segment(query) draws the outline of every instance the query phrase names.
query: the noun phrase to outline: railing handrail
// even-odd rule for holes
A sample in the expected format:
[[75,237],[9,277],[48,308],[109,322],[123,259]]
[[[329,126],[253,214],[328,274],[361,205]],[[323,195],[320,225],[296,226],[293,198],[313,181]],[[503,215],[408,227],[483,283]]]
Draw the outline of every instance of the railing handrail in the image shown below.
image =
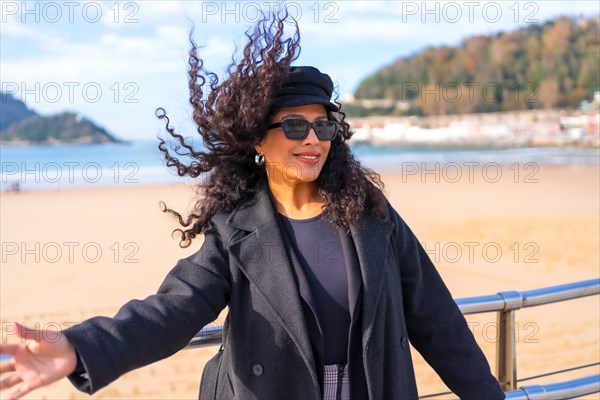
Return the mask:
[[600,278],[596,278],[587,280],[565,284],[524,291],[513,291],[501,292],[497,294],[456,299],[456,302],[463,314],[470,314],[499,311],[537,306],[550,303],[593,295],[600,294]]
[[590,394],[594,394],[600,392],[600,374],[596,374],[589,376],[575,379],[556,383],[541,385],[529,385],[518,388],[520,389],[505,392],[506,400],[554,400],[579,397]]
[[[565,300],[600,294],[600,278],[593,279],[519,292],[515,291],[498,293],[500,294],[460,298],[455,300],[460,309],[463,314],[470,314],[505,310],[507,306],[507,296],[502,294],[510,293],[522,299],[522,304],[520,308],[530,307]],[[207,326],[196,334],[185,348],[192,348],[208,345],[212,345],[221,343],[223,325]]]
[[222,344],[222,337],[223,325],[215,325],[211,326],[207,326],[200,330],[190,341],[185,348],[187,349],[218,344]]
[[[489,312],[497,312],[499,325],[500,335],[497,345],[497,377],[505,391],[507,400],[536,400],[540,399],[549,400],[577,397],[600,392],[600,374],[553,384],[541,385],[527,385],[515,390],[517,386],[516,363],[516,350],[511,328],[514,323],[515,310],[556,302],[600,294],[600,277],[583,281],[524,291],[505,291],[497,294],[456,299],[456,303],[463,314],[471,314]],[[191,348],[222,343],[222,337],[223,325],[205,327],[196,334],[185,348]]]

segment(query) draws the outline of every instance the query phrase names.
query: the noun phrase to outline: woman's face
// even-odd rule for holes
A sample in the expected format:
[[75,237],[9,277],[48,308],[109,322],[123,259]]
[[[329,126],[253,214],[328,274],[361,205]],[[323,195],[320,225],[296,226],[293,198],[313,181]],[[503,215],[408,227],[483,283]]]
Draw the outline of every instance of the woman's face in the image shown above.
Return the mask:
[[[291,140],[286,137],[282,128],[278,127],[268,130],[261,143],[255,146],[257,153],[263,154],[265,158],[265,167],[270,181],[290,183],[312,182],[317,179],[327,159],[331,145],[331,141],[320,141],[317,137],[315,131],[311,128],[306,138],[299,140]],[[280,122],[287,119],[304,119],[311,122],[323,119],[327,121],[327,114],[324,106],[320,104],[311,104],[302,106],[283,108],[272,117],[268,124]]]

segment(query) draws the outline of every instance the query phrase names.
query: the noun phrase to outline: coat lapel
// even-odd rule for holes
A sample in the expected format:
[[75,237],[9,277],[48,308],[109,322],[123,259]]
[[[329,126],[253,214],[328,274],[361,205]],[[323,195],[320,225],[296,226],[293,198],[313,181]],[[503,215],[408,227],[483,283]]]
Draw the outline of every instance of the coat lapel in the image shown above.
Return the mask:
[[279,317],[279,322],[285,329],[299,349],[317,384],[316,368],[299,293],[293,273],[292,266],[286,252],[280,230],[276,220],[275,209],[271,200],[268,185],[265,179],[259,187],[255,195],[250,199],[240,204],[230,215],[228,219],[228,224],[244,232],[240,232],[229,239],[229,251],[238,262],[242,271],[264,296]]
[[355,246],[361,270],[363,290],[362,310],[363,332],[372,327],[375,316],[378,303],[382,290],[383,279],[385,275],[384,270],[390,238],[393,227],[391,223],[373,216],[363,213],[357,224],[351,225],[351,233]]

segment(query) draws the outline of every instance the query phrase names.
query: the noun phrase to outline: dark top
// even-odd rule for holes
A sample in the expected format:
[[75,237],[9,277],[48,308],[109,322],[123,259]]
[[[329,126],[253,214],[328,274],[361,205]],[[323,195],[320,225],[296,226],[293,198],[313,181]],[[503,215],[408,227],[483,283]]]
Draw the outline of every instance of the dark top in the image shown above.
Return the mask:
[[284,228],[290,239],[302,267],[302,271],[308,283],[315,305],[309,305],[316,318],[319,329],[323,337],[324,353],[324,364],[346,363],[347,355],[350,324],[351,320],[349,302],[347,262],[344,258],[338,228],[320,215],[312,218],[300,220],[292,219],[281,215]]

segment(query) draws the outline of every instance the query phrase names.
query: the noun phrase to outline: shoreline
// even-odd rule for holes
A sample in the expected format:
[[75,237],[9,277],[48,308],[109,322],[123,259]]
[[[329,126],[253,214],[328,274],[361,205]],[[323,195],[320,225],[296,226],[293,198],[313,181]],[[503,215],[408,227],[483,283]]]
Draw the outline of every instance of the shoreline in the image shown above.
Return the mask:
[[[545,142],[518,144],[519,143],[497,144],[494,140],[486,141],[473,141],[457,142],[453,141],[443,142],[393,142],[379,141],[371,142],[358,139],[352,140],[352,138],[347,141],[350,147],[369,145],[375,147],[394,147],[412,149],[417,149],[421,148],[430,149],[453,149],[476,150],[488,149],[493,150],[508,150],[538,148],[570,148],[596,150],[600,149],[600,143],[569,142],[559,143],[549,141]],[[119,139],[118,141],[98,142],[42,142],[12,141],[10,142],[0,141],[0,148],[26,148],[30,147],[53,148],[65,146],[76,148],[86,146],[115,145],[130,145],[136,142],[155,143],[155,140],[131,140]]]
[[[511,176],[515,179],[534,179],[540,168],[549,169],[600,169],[600,159],[596,162],[550,162],[528,161],[522,162],[510,160],[486,161],[442,161],[438,160],[424,161],[401,161],[397,164],[385,167],[375,168],[362,161],[363,166],[383,176],[405,176],[402,180],[403,184],[413,175],[433,176],[438,175],[436,179],[457,182],[468,176],[473,177],[475,171],[479,176],[482,170],[487,172],[502,170],[500,178],[489,177],[484,179],[490,182],[499,181],[507,176]],[[181,185],[192,186],[197,178],[175,176],[165,167],[158,167],[163,176],[150,178],[143,173],[147,172],[156,174],[157,167],[153,166],[139,168],[145,180],[128,182],[122,176],[118,182],[111,181],[114,177],[115,171],[107,169],[102,169],[106,176],[95,182],[85,177],[80,177],[75,181],[67,181],[62,184],[58,182],[43,182],[41,173],[35,177],[38,182],[33,183],[27,180],[25,175],[19,179],[8,179],[4,177],[0,184],[0,194],[45,193],[77,191],[82,190],[107,190],[111,189],[126,190],[138,187],[153,187],[168,186],[172,187]],[[71,175],[63,174],[66,179],[71,179]],[[383,153],[379,158],[391,156]],[[68,173],[73,175],[73,170]],[[33,172],[22,172],[25,174]]]

